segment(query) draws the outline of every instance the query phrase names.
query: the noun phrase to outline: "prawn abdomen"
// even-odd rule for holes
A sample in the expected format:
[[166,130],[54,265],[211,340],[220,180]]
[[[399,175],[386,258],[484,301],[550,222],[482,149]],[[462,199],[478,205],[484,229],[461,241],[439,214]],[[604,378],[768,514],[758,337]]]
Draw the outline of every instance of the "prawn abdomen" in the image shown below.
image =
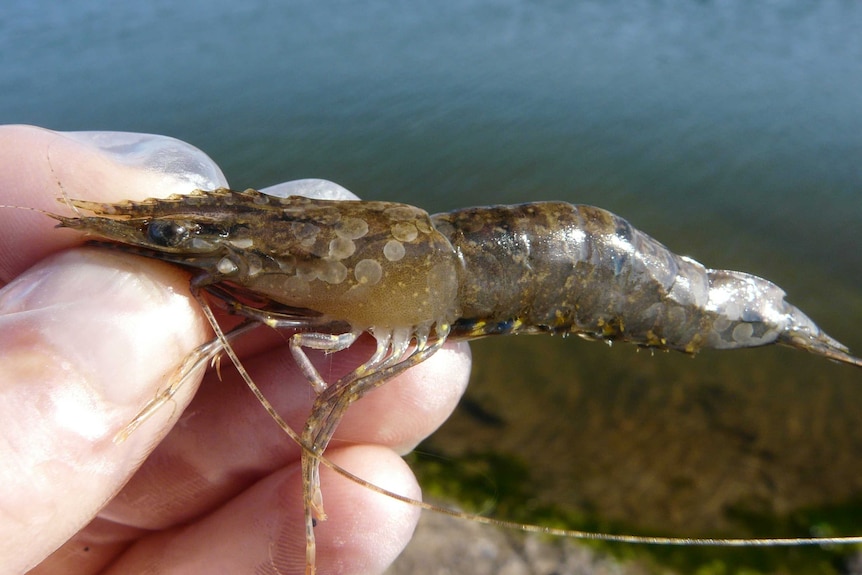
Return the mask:
[[702,321],[696,314],[708,300],[708,284],[704,267],[696,262],[676,255],[623,219],[599,208],[555,202],[464,209],[431,217],[448,238],[463,261],[459,295],[463,316],[453,333],[477,336],[504,333],[578,333],[598,338],[623,339],[650,346],[684,348]]
[[770,281],[742,272],[709,269],[689,257],[679,256],[620,217],[600,208],[556,202],[464,209],[432,216],[432,221],[451,242],[461,261],[459,291],[461,317],[452,329],[452,336],[468,338],[511,333],[577,333],[594,339],[623,340],[643,346],[694,353],[704,348],[731,349],[782,343],[860,367],[860,360],[847,354],[847,348],[827,335],[802,312],[784,300],[784,291]]

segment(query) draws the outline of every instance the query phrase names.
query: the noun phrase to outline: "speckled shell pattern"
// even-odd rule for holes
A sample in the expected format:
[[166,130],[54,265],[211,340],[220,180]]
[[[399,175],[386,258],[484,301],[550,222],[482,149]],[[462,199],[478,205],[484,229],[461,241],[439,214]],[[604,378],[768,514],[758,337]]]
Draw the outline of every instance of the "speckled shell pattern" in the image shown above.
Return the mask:
[[253,191],[219,189],[160,199],[104,204],[72,200],[74,207],[94,212],[95,216],[77,217],[54,216],[61,224],[137,249],[141,253],[198,270],[207,282],[238,286],[259,297],[348,324],[353,331],[405,331],[425,335],[437,325],[451,338],[466,339],[507,333],[575,333],[590,338],[628,341],[644,346],[694,352],[702,348],[752,347],[777,342],[843,359],[846,348],[822,332],[807,316],[784,300],[784,292],[769,281],[741,272],[708,269],[693,259],[677,255],[620,217],[600,208],[558,202],[467,208],[431,216],[419,207],[390,202],[280,198]]

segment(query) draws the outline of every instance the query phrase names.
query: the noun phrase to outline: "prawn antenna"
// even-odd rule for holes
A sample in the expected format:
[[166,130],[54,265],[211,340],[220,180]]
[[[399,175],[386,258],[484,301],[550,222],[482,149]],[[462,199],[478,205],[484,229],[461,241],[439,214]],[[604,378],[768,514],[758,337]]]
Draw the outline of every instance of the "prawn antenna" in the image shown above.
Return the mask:
[[[80,217],[82,214],[72,201],[64,187],[59,176],[57,174],[53,166],[50,153],[51,146],[53,145],[53,141],[48,143],[46,150],[46,160],[59,189],[61,190],[62,200],[59,198],[57,199],[67,206],[76,216]],[[51,213],[43,212],[50,216],[54,217]]]
[[[783,538],[699,538],[644,536],[603,533],[541,526],[497,519],[413,499],[378,486],[354,474],[322,456],[310,453],[309,456],[317,458],[327,467],[346,478],[374,492],[422,509],[501,528],[573,539],[660,546],[747,547],[809,546],[862,544],[862,536],[813,537]],[[307,449],[301,444],[302,449]]]

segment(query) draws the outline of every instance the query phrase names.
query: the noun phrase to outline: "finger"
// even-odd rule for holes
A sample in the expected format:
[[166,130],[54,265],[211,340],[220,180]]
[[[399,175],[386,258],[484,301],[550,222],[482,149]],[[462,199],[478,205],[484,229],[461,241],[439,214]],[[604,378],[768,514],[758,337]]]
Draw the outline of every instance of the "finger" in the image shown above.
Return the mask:
[[[28,126],[0,126],[0,204],[41,209],[50,212],[68,213],[68,207],[57,202],[66,193],[68,197],[96,201],[133,200],[188,192],[195,188],[211,188],[225,185],[226,181],[217,166],[202,151],[175,139],[159,136],[113,132],[87,132],[61,133]],[[84,241],[82,234],[69,230],[54,230],[55,221],[36,212],[5,207],[0,210],[0,286],[9,281],[28,267],[49,254]]]
[[[216,511],[193,525],[181,527],[144,538],[112,565],[109,573],[155,572],[188,574],[221,572],[238,573],[296,574],[305,572],[305,542],[300,470],[296,464],[263,479]],[[317,545],[317,564],[320,573],[382,573],[404,547],[412,534],[419,514],[417,509],[369,491],[324,468],[321,479],[329,502],[329,521],[319,522],[315,530]],[[332,451],[331,456],[338,464],[356,469],[376,483],[411,497],[418,497],[419,491],[412,474],[400,458],[388,449],[371,446],[356,446]]]
[[[103,512],[102,516],[115,522],[151,529],[163,528],[192,520],[233,497],[261,477],[297,461],[301,451],[261,406],[229,364],[220,369],[224,380],[219,382],[214,373],[208,374],[198,393],[170,435],[164,440],[138,473]],[[470,359],[466,344],[453,345],[444,348],[429,360],[387,383],[353,405],[333,441],[334,448],[345,443],[376,443],[403,452],[429,434],[448,417],[463,392],[469,375]],[[294,362],[284,345],[244,359],[244,364],[269,401],[294,430],[302,430],[315,396],[313,390]],[[336,377],[353,369],[373,352],[373,343],[362,340],[348,350],[327,356],[315,353],[310,356],[318,368],[326,377]],[[148,506],[138,504],[144,497]]]
[[169,266],[147,260],[131,260],[121,254],[103,250],[84,249],[61,253],[26,272],[0,292],[0,457],[4,483],[0,495],[0,564],[14,572],[31,567],[86,523],[121,486],[169,427],[189,398],[191,387],[178,393],[175,406],[158,412],[124,443],[118,446],[112,439],[156,393],[183,356],[207,337],[207,330],[187,292],[188,279]]
[[[174,409],[164,409],[120,447],[111,439],[157,391],[182,357],[207,337],[207,332],[187,294],[188,278],[167,266],[108,252],[87,251],[58,257],[28,272],[3,290],[0,325],[0,391],[3,395],[0,452],[4,475],[3,518],[0,522],[0,563],[6,567],[31,565],[87,522],[95,512],[123,484],[188,400],[193,385],[176,396]],[[1,127],[0,132],[0,191],[3,203],[46,207],[64,191],[75,197],[102,200],[143,197],[190,189],[189,182],[224,178],[202,153],[174,140],[152,136],[94,133],[60,134],[29,127]],[[50,220],[40,213],[0,208],[0,281],[5,282],[49,252],[83,241],[80,235],[52,229]],[[199,168],[203,177],[190,173]]]

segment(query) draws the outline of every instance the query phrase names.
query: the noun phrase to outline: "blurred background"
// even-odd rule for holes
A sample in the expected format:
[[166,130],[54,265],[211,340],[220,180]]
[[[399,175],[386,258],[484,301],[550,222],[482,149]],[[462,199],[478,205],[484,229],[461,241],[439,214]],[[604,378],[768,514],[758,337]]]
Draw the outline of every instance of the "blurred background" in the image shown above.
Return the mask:
[[[166,134],[191,142],[218,161],[234,188],[262,187],[294,178],[331,178],[364,198],[410,202],[433,212],[480,204],[557,200],[597,205],[612,210],[675,250],[713,267],[750,271],[781,284],[793,302],[852,350],[862,352],[862,33],[862,4],[848,1],[664,1],[440,0],[432,2],[244,1],[57,2],[7,0],[0,10],[0,123],[32,123],[58,130],[125,130]],[[859,424],[862,373],[784,348],[701,354],[696,358],[552,338],[487,339],[474,344],[474,381],[457,414],[411,457],[429,495],[456,498],[468,509],[529,522],[654,535],[750,537],[862,534],[862,428]],[[422,560],[429,549],[455,549],[455,543],[420,537],[391,573],[572,573],[579,572],[818,573],[859,573],[853,549],[781,549],[746,551],[600,546],[584,547],[485,531],[461,540],[463,565],[446,566],[439,551]],[[560,560],[547,567],[535,558]]]

